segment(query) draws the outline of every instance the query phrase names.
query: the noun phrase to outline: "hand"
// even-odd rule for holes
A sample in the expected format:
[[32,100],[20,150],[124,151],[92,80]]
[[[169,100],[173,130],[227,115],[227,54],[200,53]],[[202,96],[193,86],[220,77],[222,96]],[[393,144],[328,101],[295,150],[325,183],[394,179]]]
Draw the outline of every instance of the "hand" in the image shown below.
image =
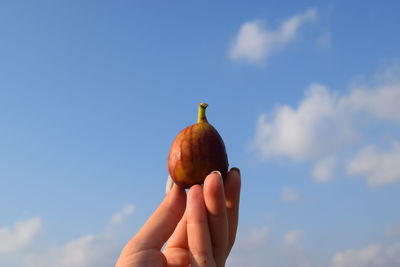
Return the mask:
[[[196,185],[192,186],[186,196],[185,190],[176,185],[174,185],[163,201],[141,229],[126,245],[122,251],[115,267],[212,267],[223,267],[235,240],[238,221],[238,212],[241,181],[239,169],[232,168],[228,173],[224,183],[219,173],[214,172],[207,176],[203,187]],[[165,249],[161,249],[168,240]]]

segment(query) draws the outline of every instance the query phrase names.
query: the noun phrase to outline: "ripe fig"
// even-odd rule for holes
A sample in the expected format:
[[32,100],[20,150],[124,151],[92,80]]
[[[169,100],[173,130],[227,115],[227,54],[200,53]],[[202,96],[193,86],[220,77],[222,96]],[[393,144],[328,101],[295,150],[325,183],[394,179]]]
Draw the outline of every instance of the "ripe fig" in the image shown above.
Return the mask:
[[200,102],[198,110],[198,122],[184,129],[177,135],[172,144],[168,157],[168,169],[171,177],[175,183],[187,189],[194,184],[202,184],[206,176],[215,170],[219,171],[223,178],[227,175],[228,163],[227,155],[224,143],[219,133],[212,125],[208,123],[205,112],[208,105]]

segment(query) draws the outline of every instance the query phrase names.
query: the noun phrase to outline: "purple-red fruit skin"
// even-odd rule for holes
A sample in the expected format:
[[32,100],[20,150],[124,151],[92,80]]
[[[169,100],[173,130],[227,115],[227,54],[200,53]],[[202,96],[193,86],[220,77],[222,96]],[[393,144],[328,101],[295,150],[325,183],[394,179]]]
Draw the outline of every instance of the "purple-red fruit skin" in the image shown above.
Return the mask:
[[228,168],[228,162],[227,155],[224,143],[218,131],[210,124],[206,121],[200,121],[184,129],[177,135],[172,144],[168,157],[168,169],[171,177],[175,183],[182,187],[187,188],[195,184],[202,184],[207,175],[216,170],[221,172],[222,177],[226,176]]

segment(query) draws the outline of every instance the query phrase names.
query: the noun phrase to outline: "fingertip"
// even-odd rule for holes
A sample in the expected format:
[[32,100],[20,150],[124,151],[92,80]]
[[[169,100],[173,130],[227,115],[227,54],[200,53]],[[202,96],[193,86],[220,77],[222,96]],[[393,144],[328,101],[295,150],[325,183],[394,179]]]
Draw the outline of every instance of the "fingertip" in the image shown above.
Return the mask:
[[232,167],[229,172],[236,172],[240,177],[241,173],[241,172],[239,168],[237,167]]
[[165,204],[168,205],[163,207],[167,207],[167,206],[171,207],[175,210],[179,210],[179,213],[181,213],[181,210],[185,211],[186,203],[186,193],[184,189],[177,185],[173,183],[173,184],[169,192],[166,194],[165,199]]
[[222,179],[222,175],[220,171],[216,170],[212,171],[208,176],[211,176],[220,177],[218,178]]
[[220,172],[218,171],[213,171],[213,172],[209,174],[206,178],[204,182],[204,190],[205,192],[212,191],[212,192],[219,191],[223,190],[223,185],[222,176]]
[[186,204],[188,215],[188,222],[190,222],[199,218],[203,217],[202,213],[205,213],[205,208],[203,192],[203,188],[199,185],[194,185],[190,187],[187,197],[187,204]]
[[189,188],[189,189],[187,197],[188,198],[188,202],[190,202],[199,197],[202,196],[202,192],[203,190],[201,186],[197,184],[194,185]]
[[240,191],[241,183],[241,172],[239,168],[235,167],[234,167],[229,170],[225,184],[229,187],[238,188]]

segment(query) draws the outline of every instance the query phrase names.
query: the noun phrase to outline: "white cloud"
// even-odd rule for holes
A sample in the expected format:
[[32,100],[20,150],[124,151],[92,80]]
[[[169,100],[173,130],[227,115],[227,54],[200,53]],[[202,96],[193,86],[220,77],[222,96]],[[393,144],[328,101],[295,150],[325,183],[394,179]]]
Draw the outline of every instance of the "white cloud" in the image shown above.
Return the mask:
[[247,22],[242,25],[236,38],[230,50],[229,54],[230,60],[244,60],[253,63],[259,63],[266,59],[271,53],[282,49],[289,43],[293,41],[301,25],[315,18],[317,14],[315,9],[310,8],[305,12],[294,16],[282,22],[282,23],[277,30],[273,31],[265,27],[262,21],[256,20]]
[[7,227],[0,228],[0,253],[8,253],[20,251],[30,245],[34,239],[40,231],[42,226],[42,222],[40,217],[35,217],[30,219],[23,221],[15,223],[11,229]]
[[251,229],[249,234],[243,237],[239,237],[227,261],[227,266],[231,267],[252,266],[265,266],[266,262],[268,262],[267,249],[268,242],[270,239],[270,232],[267,227],[263,226],[264,227],[255,228]]
[[300,242],[300,240],[303,234],[303,230],[295,230],[285,233],[283,237],[284,245],[284,246],[283,250],[285,255],[290,255],[290,257],[286,257],[287,262],[286,266],[308,267],[313,266],[311,258],[308,255]]
[[126,217],[130,215],[134,212],[135,208],[133,204],[126,204],[122,209],[111,216],[110,224],[118,224],[122,222]]
[[315,181],[320,182],[324,182],[328,181],[332,178],[333,172],[333,170],[336,164],[336,159],[333,157],[328,157],[326,158],[321,160],[316,163],[312,171],[312,175]]
[[299,194],[294,188],[286,187],[282,189],[282,200],[286,202],[296,202],[300,199]]
[[300,239],[303,234],[303,231],[301,230],[292,230],[294,231],[290,231],[286,233],[285,232],[284,239],[284,243],[289,246],[297,245],[298,244]]
[[377,267],[375,266],[384,267],[389,267],[400,266],[400,243],[394,243],[394,244],[386,246],[379,244],[373,244],[361,249],[350,249],[343,252],[338,253],[333,257],[332,264],[333,267]]
[[274,231],[264,226],[246,230],[247,234],[239,235],[237,241],[227,262],[227,266],[232,267],[250,266],[279,267],[303,267],[320,266],[343,267],[391,267],[400,266],[400,243],[398,240],[391,242],[387,239],[385,243],[373,243],[360,248],[356,248],[346,249],[337,253],[332,253],[333,256],[322,259],[315,250],[310,254],[302,243],[304,232],[298,229],[286,232],[281,235]]
[[[55,245],[49,247],[41,252],[31,253],[24,255],[25,263],[26,267],[50,267],[54,266],[67,267],[100,267],[113,266],[116,262],[121,244],[118,244],[115,233],[109,229],[105,229],[104,231],[99,233],[86,235],[70,240],[63,244]],[[116,225],[120,223],[133,213],[135,208],[133,204],[125,204],[121,210],[113,214],[110,219],[110,225]]]
[[391,225],[387,228],[385,232],[385,236],[390,237],[400,237],[400,222],[399,224],[395,224]]
[[283,267],[308,267],[313,266],[312,261],[305,251],[300,241],[303,232],[300,230],[289,231],[282,236],[275,238],[274,233],[264,226],[249,230],[250,233],[246,235],[238,237],[236,244],[232,251],[231,255],[228,257],[227,266],[231,267],[254,266],[274,267],[278,266]]
[[362,249],[356,250],[354,249],[350,249],[344,252],[336,254],[333,259],[333,267],[355,267],[374,266],[378,266],[383,264],[383,260],[380,256],[382,253],[382,248],[379,244],[375,244],[368,247]]
[[15,266],[30,267],[51,267],[55,266],[64,267],[102,267],[113,266],[116,261],[123,244],[119,241],[117,227],[108,227],[114,226],[122,222],[126,217],[134,212],[134,206],[131,204],[127,204],[122,209],[111,216],[110,223],[104,230],[96,234],[88,234],[72,239],[60,244],[50,244],[46,246],[29,246],[40,230],[42,225],[41,218],[37,217],[32,219],[17,223],[10,229],[6,227],[0,229],[0,253],[15,252],[8,255],[10,257],[4,258],[0,257],[0,265],[10,262],[16,262]]
[[366,88],[362,85],[354,88],[351,94],[343,100],[346,105],[351,106],[354,112],[366,112],[375,117],[388,120],[391,120],[395,122],[400,122],[400,108],[399,104],[400,96],[400,79],[399,75],[400,71],[400,67],[396,65],[377,75],[377,79],[382,83],[372,88]]
[[377,89],[376,91],[372,91],[359,89],[355,90],[350,96],[348,100],[350,105],[357,109],[361,111],[366,111],[378,117],[386,119],[391,119],[396,121],[400,121],[399,107],[398,103],[398,99],[400,99],[400,89],[398,84],[390,84]]
[[[400,73],[396,72],[396,68],[389,68],[384,75],[379,75],[372,86],[356,84],[345,94],[329,90],[326,86],[313,83],[306,91],[305,97],[299,103],[297,107],[282,105],[277,106],[272,114],[260,114],[257,124],[255,137],[251,143],[251,147],[258,152],[262,159],[268,159],[274,157],[286,157],[298,161],[311,160],[317,162],[312,172],[314,179],[319,182],[331,179],[334,168],[343,165],[344,159],[353,156],[359,148],[365,146],[362,139],[368,134],[364,129],[372,128],[378,123],[398,127],[400,120]],[[399,181],[399,169],[394,162],[399,162],[399,150],[397,145],[389,151],[381,151],[373,146],[361,151],[352,161],[347,169],[349,174],[359,174],[366,175],[369,186],[375,186],[387,184]],[[364,161],[369,161],[373,166],[365,166]],[[385,132],[379,133],[380,128],[374,129],[380,134]],[[334,159],[342,158],[340,162]],[[385,167],[390,169],[384,171]]]
[[296,160],[300,160],[316,158],[336,150],[339,144],[351,139],[355,136],[351,128],[347,124],[347,117],[342,115],[339,109],[339,100],[337,96],[329,91],[325,86],[318,84],[311,84],[306,93],[305,98],[300,102],[299,106],[295,109],[286,105],[278,106],[272,118],[267,119],[267,115],[261,114],[258,121],[255,139],[254,138],[253,145],[264,158],[275,156],[285,156]]
[[365,175],[367,182],[369,186],[374,187],[388,184],[400,181],[400,143],[394,143],[392,147],[389,151],[381,151],[373,145],[367,147],[362,150],[348,163],[347,167],[347,171],[349,175]]
[[54,246],[42,253],[32,253],[25,255],[24,259],[26,267],[49,267],[53,266],[66,267],[101,267],[112,266],[115,264],[118,253],[118,248],[115,243],[114,237],[109,235],[101,234],[96,235],[87,235],[71,241],[59,246]]
[[247,241],[252,245],[260,245],[266,241],[267,239],[268,241],[269,234],[269,230],[268,228],[264,226],[265,227],[256,228],[252,229]]

